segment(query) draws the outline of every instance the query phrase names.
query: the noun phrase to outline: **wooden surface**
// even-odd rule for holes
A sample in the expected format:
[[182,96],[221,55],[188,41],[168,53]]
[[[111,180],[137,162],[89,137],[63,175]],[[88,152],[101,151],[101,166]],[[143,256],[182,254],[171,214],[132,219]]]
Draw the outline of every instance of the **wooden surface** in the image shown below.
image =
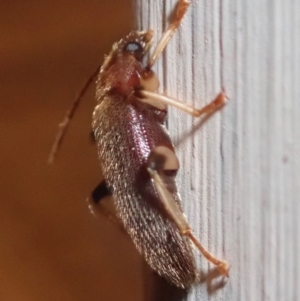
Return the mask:
[[[169,128],[175,141],[179,141],[178,153],[182,168],[178,180],[186,214],[201,241],[215,254],[229,261],[231,266],[230,277],[225,284],[219,278],[208,282],[205,276],[212,267],[198,254],[199,267],[203,273],[203,283],[196,285],[189,293],[188,300],[228,300],[232,301],[281,300],[295,301],[300,300],[300,149],[300,2],[296,0],[252,1],[203,0],[192,2],[191,7],[179,31],[169,44],[163,57],[156,66],[161,83],[161,91],[199,107],[203,106],[216,96],[222,86],[231,100],[226,107],[204,122],[192,118],[174,109],[170,109]],[[177,0],[155,1],[137,0],[137,17],[141,29],[153,28],[159,36],[165,27],[167,17]]]

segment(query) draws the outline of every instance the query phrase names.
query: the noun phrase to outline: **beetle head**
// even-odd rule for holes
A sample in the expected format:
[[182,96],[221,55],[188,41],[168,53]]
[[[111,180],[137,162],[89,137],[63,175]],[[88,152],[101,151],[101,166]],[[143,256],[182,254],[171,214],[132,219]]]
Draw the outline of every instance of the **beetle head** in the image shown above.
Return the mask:
[[116,45],[116,51],[123,54],[131,54],[140,62],[142,61],[143,57],[148,51],[152,44],[153,31],[151,30],[147,30],[149,31],[141,32],[137,31],[133,31],[124,38],[119,42]]

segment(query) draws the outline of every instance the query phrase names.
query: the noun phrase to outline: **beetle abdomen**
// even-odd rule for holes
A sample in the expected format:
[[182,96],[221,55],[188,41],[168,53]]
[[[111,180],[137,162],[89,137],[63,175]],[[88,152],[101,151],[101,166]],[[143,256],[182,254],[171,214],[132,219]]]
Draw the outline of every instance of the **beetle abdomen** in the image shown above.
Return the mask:
[[[174,284],[180,287],[189,287],[196,281],[196,268],[192,249],[189,240],[185,237],[181,236],[175,225],[167,218],[162,213],[158,196],[155,188],[146,170],[146,165],[149,154],[157,145],[163,145],[173,149],[171,141],[165,128],[157,119],[156,115],[146,105],[138,103],[128,104],[122,97],[112,95],[104,98],[95,109],[93,117],[93,127],[97,143],[98,151],[101,162],[106,183],[113,192],[113,197],[118,215],[123,222],[125,228],[133,240],[137,248],[154,270]],[[171,186],[174,198],[178,203],[180,202],[174,178],[170,177],[167,184]]]

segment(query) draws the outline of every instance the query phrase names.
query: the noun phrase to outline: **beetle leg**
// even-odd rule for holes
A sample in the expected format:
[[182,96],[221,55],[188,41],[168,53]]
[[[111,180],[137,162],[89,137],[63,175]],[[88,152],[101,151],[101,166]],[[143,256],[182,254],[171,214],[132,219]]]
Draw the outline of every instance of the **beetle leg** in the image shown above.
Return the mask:
[[197,239],[193,233],[191,228],[188,223],[186,218],[180,209],[173,196],[171,192],[167,188],[160,174],[162,171],[177,166],[173,163],[177,160],[175,153],[166,147],[160,146],[154,149],[149,156],[148,167],[147,169],[154,183],[163,206],[166,212],[170,219],[174,222],[181,234],[187,236],[197,248],[203,255],[206,259],[215,265],[221,274],[228,277],[229,266],[227,262],[219,259],[214,256],[204,248],[202,244]]
[[120,221],[116,216],[114,212],[109,208],[101,203],[100,203],[104,198],[112,195],[112,193],[108,188],[104,179],[93,191],[90,196],[87,200],[89,209],[94,216],[98,217],[99,213],[103,215],[108,219],[115,224],[120,225]]
[[94,203],[98,204],[104,197],[109,196],[112,194],[110,190],[108,188],[104,179],[93,191],[91,195],[91,197]]
[[175,14],[175,16],[174,20],[170,23],[168,27],[164,32],[155,49],[150,59],[147,67],[150,69],[154,64],[163,51],[169,41],[179,26],[190,4],[191,3],[187,0],[179,0]]
[[227,100],[226,95],[222,92],[211,102],[207,105],[200,109],[197,109],[194,107],[186,104],[173,98],[155,92],[151,92],[146,90],[141,90],[137,92],[137,96],[140,101],[151,105],[155,107],[159,108],[163,105],[170,105],[187,113],[195,117],[200,117],[201,115],[213,112],[219,109],[226,104]]

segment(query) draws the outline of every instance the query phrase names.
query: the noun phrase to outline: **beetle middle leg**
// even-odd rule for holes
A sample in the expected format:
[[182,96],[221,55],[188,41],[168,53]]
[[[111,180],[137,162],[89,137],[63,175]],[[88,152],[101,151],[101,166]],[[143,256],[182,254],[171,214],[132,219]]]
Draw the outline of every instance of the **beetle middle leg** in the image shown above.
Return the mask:
[[92,201],[96,204],[98,204],[101,200],[107,196],[113,195],[112,194],[112,193],[107,186],[105,180],[104,180],[98,184],[98,185],[93,191],[91,195]]
[[163,179],[162,173],[168,170],[175,170],[179,168],[178,160],[174,152],[168,148],[163,146],[157,146],[151,153],[149,157],[147,169],[153,181],[156,188],[164,209],[168,216],[174,223],[182,235],[187,236],[206,259],[215,265],[221,274],[228,277],[228,273],[229,267],[227,262],[219,259],[214,256],[207,250],[204,247],[197,239],[193,233],[191,228],[188,223],[187,220],[176,202],[172,194],[166,186]]
[[170,105],[187,113],[195,117],[199,117],[205,114],[211,113],[216,111],[222,107],[226,104],[226,95],[222,92],[211,102],[207,105],[202,108],[198,109],[192,106],[186,104],[173,98],[166,96],[162,94],[145,90],[138,90],[137,95],[139,101],[149,104],[155,107],[160,108],[158,104],[165,105]]

